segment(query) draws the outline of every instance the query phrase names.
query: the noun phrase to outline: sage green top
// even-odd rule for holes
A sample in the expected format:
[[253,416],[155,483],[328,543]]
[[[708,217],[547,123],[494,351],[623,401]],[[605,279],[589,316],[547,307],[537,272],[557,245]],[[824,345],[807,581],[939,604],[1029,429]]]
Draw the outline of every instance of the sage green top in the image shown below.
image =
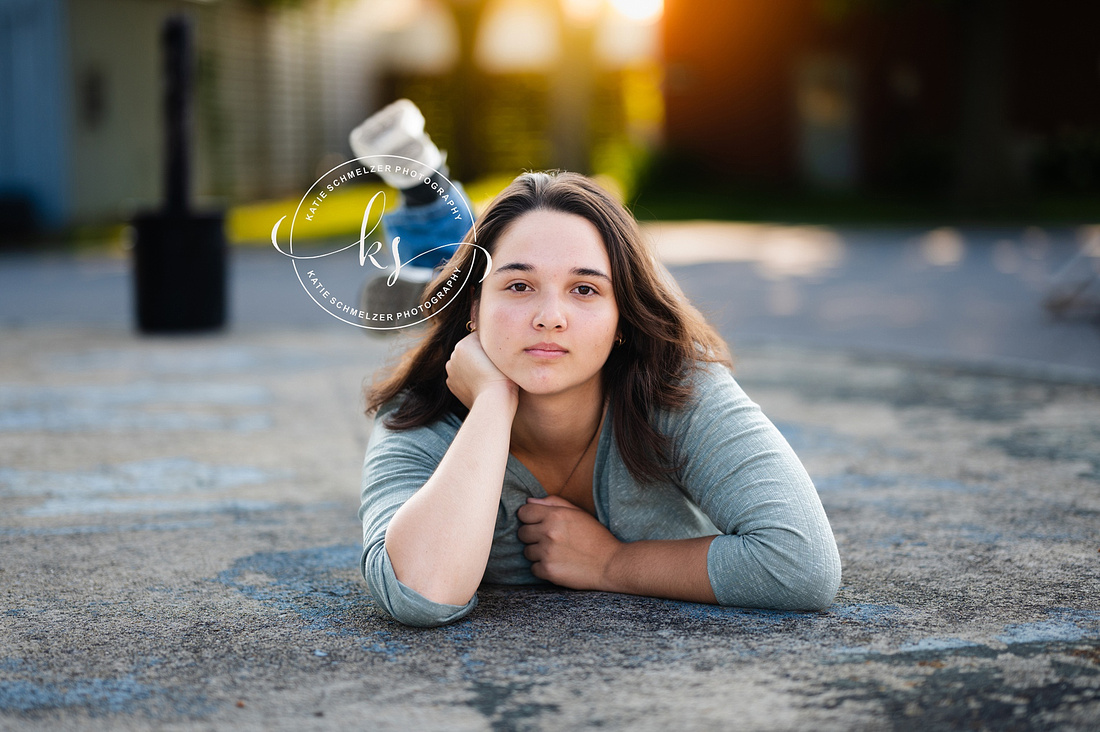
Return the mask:
[[[713,592],[721,605],[791,610],[821,610],[832,602],[840,581],[840,559],[830,525],[811,479],[784,437],[746,395],[725,366],[702,363],[692,376],[694,396],[682,410],[658,413],[654,425],[671,439],[673,464],[682,468],[659,482],[641,485],[628,472],[614,438],[610,410],[599,435],[593,480],[593,496],[598,518],[620,541],[690,538],[717,534],[708,551],[707,566]],[[424,427],[402,431],[387,430],[382,421],[396,403],[390,403],[377,414],[364,465],[360,512],[365,536],[361,567],[373,598],[397,620],[411,626],[437,626],[463,618],[477,606],[476,593],[464,606],[434,603],[398,581],[385,546],[385,533],[393,514],[431,477],[462,423],[454,414]],[[516,514],[528,497],[546,497],[546,491],[519,460],[509,454],[485,582],[507,584],[542,584],[531,572],[517,533],[520,523]]]

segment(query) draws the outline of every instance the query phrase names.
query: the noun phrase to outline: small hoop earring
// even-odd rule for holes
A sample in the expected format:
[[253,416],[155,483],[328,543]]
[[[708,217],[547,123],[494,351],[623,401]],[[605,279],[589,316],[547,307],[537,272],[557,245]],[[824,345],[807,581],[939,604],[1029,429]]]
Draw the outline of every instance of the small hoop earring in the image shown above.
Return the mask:
[[472,320],[471,320],[467,322],[466,326],[466,330],[471,333],[476,331],[476,327],[473,324]]
[[615,342],[615,346],[622,346],[624,342],[624,338],[620,335],[616,338]]

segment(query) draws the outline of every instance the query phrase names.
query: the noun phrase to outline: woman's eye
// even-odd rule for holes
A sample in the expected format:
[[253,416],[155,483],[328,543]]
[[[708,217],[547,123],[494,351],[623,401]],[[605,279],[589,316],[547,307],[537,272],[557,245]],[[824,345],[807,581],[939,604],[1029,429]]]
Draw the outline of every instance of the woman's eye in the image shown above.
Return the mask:
[[588,285],[580,285],[575,288],[576,292],[581,295],[588,295],[597,294],[594,288]]
[[518,282],[517,283],[513,283],[506,288],[507,289],[517,292],[524,292],[529,290],[529,287],[526,283]]

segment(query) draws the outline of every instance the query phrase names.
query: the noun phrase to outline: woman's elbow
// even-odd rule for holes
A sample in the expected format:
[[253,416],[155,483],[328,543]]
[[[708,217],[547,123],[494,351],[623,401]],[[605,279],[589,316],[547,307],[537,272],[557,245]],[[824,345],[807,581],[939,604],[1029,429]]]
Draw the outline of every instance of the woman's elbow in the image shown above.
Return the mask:
[[793,588],[791,600],[793,606],[789,609],[807,611],[821,611],[827,609],[833,602],[839,588],[840,580],[839,568],[836,572],[823,572],[808,579],[801,587]]
[[433,596],[424,594],[398,580],[387,560],[384,550],[380,551],[367,549],[364,553],[362,569],[369,591],[377,606],[398,622],[412,627],[437,627],[457,621],[469,613],[476,605],[476,595],[466,598],[461,602],[450,603],[437,601]]
[[799,541],[791,542],[788,534],[785,547],[763,537],[731,536],[725,541],[748,551],[730,556],[726,562],[720,562],[721,554],[715,553],[711,576],[720,580],[712,583],[719,603],[725,605],[787,611],[819,611],[831,606],[840,585],[841,565],[835,543],[806,540],[809,534],[797,534]]
[[407,626],[427,628],[443,626],[454,622],[465,616],[472,607],[470,598],[463,604],[452,604],[438,603],[408,588],[402,587],[389,588],[376,585],[368,580],[368,588],[376,604],[395,621]]
[[431,584],[415,583],[407,583],[403,580],[399,579],[402,584],[406,588],[433,605],[448,607],[462,607],[468,604],[473,598],[475,591],[464,591],[453,587],[450,583],[442,582],[436,582]]
[[785,583],[784,610],[819,611],[826,609],[833,603],[841,583],[841,567],[839,557],[834,545],[830,551],[824,551],[810,555],[811,560],[801,563],[792,580]]
[[452,612],[445,612],[435,611],[427,612],[421,608],[414,609],[397,605],[379,603],[391,618],[400,624],[412,627],[427,628],[434,628],[450,624],[464,617],[465,613],[457,616]]

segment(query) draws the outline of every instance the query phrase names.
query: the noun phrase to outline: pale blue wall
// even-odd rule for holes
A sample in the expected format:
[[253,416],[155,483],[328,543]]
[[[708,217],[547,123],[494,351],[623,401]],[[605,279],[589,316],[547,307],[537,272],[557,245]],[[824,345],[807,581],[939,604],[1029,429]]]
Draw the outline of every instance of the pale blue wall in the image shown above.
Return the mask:
[[40,224],[47,227],[60,226],[68,219],[71,202],[71,185],[68,158],[69,89],[68,68],[68,32],[65,0],[0,0],[0,191],[29,195]]

